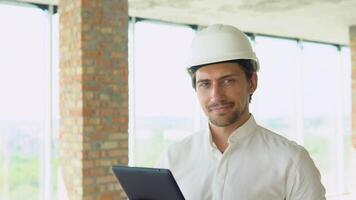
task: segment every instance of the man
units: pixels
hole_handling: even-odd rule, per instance
[[[257,86],[257,72],[259,68],[258,60],[255,55],[247,38],[242,32],[234,27],[225,25],[212,25],[197,33],[192,43],[191,59],[188,70],[200,104],[209,121],[208,127],[170,146],[159,162],[159,167],[170,168],[178,184],[187,200],[325,200],[325,190],[320,181],[320,175],[309,155],[304,148],[291,141],[256,124],[255,119],[249,111],[249,104]]]

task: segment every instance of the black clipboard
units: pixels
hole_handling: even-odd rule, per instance
[[[116,165],[112,167],[113,172],[120,183],[126,194],[130,200],[185,200],[185,199],[181,191],[172,174],[169,169],[150,168],[138,167],[132,167]]]

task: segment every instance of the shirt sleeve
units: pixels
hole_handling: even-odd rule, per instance
[[[325,191],[324,187],[321,182],[321,178],[320,174],[313,161],[306,150],[302,147],[301,149],[294,158],[291,166],[287,176],[288,177],[287,184],[287,191],[286,200],[325,200]]]

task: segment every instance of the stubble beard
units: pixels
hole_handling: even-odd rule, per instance
[[[247,108],[247,106],[243,106],[245,107],[240,111],[238,109],[234,110],[231,114],[225,114],[217,116],[215,116],[209,115],[208,120],[209,118],[209,122],[218,127],[226,127],[233,124],[240,119],[242,115],[246,112]]]

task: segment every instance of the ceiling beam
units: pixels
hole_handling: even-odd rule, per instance
[[[58,5],[58,1],[60,0],[18,0],[16,1],[22,2],[35,3],[39,4],[54,5]]]

